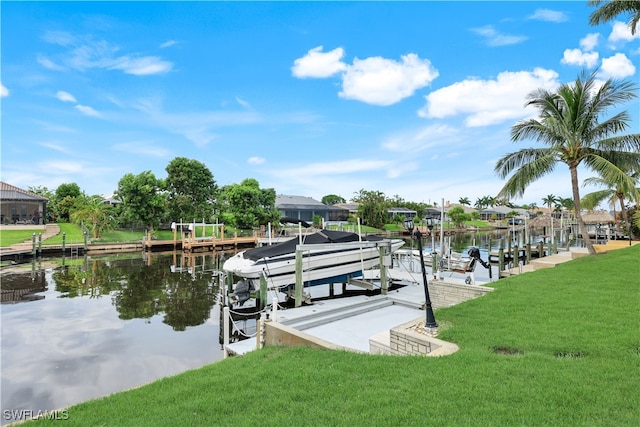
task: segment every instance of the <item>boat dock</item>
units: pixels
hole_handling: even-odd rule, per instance
[[[171,240],[145,240],[143,245],[145,249],[150,250],[170,248],[175,249],[180,249],[189,252],[216,250],[236,249],[240,247],[254,247],[257,243],[257,236],[244,237],[232,236],[234,237],[214,238],[216,237],[195,238],[191,238]]]
[[[489,262],[498,262],[502,256],[506,260],[520,259],[525,258],[529,259],[534,258],[539,258],[547,256],[552,253],[552,248],[551,248],[541,242],[535,245],[531,245],[531,244],[519,247],[509,245],[508,248],[489,250]]]
[[[284,343],[296,342],[302,340],[315,346],[344,349],[350,351],[370,353],[390,352],[389,347],[393,329],[408,324],[418,324],[425,319],[425,294],[420,273],[398,274],[401,269],[389,269],[396,270],[395,279],[405,280],[408,284],[387,293],[369,296],[362,295],[339,298],[315,300],[315,297],[328,293],[328,285],[306,288],[304,292],[311,292],[311,304],[294,308],[271,310],[269,316],[270,327],[276,322],[280,330],[276,339]],[[464,279],[449,278],[428,281],[428,287],[433,308],[447,307],[470,299],[479,297],[493,290],[489,287],[465,284]],[[224,345],[225,351],[231,355],[243,355],[260,347],[260,333],[256,337]],[[362,280],[372,280],[380,275],[373,270]],[[450,348],[443,342],[439,342],[438,347]],[[408,281],[420,277],[420,283]],[[273,298],[274,291],[268,295]],[[435,342],[440,340],[430,337]]]

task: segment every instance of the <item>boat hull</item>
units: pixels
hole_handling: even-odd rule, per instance
[[[334,279],[361,275],[363,270],[369,269],[380,264],[380,247],[388,248],[387,254],[392,253],[403,245],[404,241],[397,239],[374,242],[355,242],[320,245],[304,245],[300,246],[302,269],[302,281],[306,284],[312,284],[329,283]],[[266,279],[268,288],[279,288],[294,284],[296,280],[296,252],[273,257],[267,257],[255,260],[245,258],[244,252],[240,252],[225,262],[222,268],[227,272],[242,278],[257,282],[263,275]]]

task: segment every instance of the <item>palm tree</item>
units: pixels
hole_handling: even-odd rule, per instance
[[[559,197],[556,196],[552,194],[550,194],[543,198],[542,197],[542,202],[546,205],[550,212],[552,211],[551,206],[559,202]]]
[[[613,20],[619,15],[628,13],[632,15],[627,23],[630,28],[632,35],[635,35],[637,25],[640,20],[640,1],[636,0],[589,0],[589,6],[598,6],[605,3],[592,13],[589,19],[589,25],[596,25]]]
[[[462,197],[459,199],[459,203],[464,206],[470,206],[471,204],[470,199],[467,197]]]
[[[532,105],[539,111],[539,118],[524,120],[515,124],[511,130],[511,140],[516,142],[529,138],[544,144],[544,148],[528,148],[504,155],[496,164],[495,171],[503,178],[514,172],[498,195],[510,197],[521,197],[529,184],[552,172],[558,163],[565,163],[569,169],[576,217],[589,253],[596,254],[582,217],[579,191],[578,168],[581,164],[609,180],[623,185],[632,186],[632,180],[624,171],[633,169],[640,161],[640,134],[616,135],[628,128],[629,114],[625,110],[601,122],[600,117],[609,108],[635,98],[637,88],[632,81],[619,81],[610,79],[600,85],[594,72],[588,76],[584,73],[571,84],[563,84],[554,92],[542,88],[528,94],[526,106]]]
[[[93,238],[100,238],[103,232],[114,230],[114,220],[111,214],[111,207],[104,203],[102,196],[94,195],[94,196],[83,198],[81,207],[70,214],[70,218],[72,222],[79,225],[84,223],[91,232]]]
[[[614,212],[614,217],[616,217],[616,202],[618,202],[620,207],[620,213],[624,224],[629,224],[625,200],[626,199],[639,203],[640,201],[640,188],[636,187],[626,188],[615,182],[609,182],[602,178],[598,177],[592,177],[587,179],[583,182],[583,186],[591,184],[599,185],[605,187],[604,189],[590,193],[584,196],[581,201],[582,206],[587,209],[592,210],[602,202],[606,200],[613,206]],[[637,184],[640,177],[640,172],[630,174]],[[617,230],[620,231],[620,224],[618,224]]]

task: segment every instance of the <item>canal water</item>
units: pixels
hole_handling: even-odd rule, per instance
[[[219,360],[224,356],[219,342],[218,277],[214,272],[220,260],[218,254],[190,257],[138,253],[115,256],[64,258],[65,267],[50,268],[63,260],[40,260],[26,266],[26,271],[2,275],[1,340],[1,388],[2,424],[11,422],[21,414],[55,410],[83,401],[141,385]]]
[[[52,260],[36,260],[11,273],[2,275],[1,338],[1,388],[2,424],[14,421],[13,415],[21,411],[50,411],[141,385],[223,359],[223,351],[219,341],[219,288],[224,282],[217,273],[224,260],[224,253],[214,253],[189,255],[178,252],[168,254],[140,253],[109,256],[74,257]],[[453,251],[465,253],[471,246],[480,247],[482,259],[488,260],[488,250],[497,248],[511,237],[508,231],[458,233],[446,241]],[[489,271],[478,265],[475,277],[477,281],[489,282]],[[425,236],[424,247],[429,249],[432,241],[439,245],[439,237]],[[497,267],[492,265],[492,281],[497,279]]]

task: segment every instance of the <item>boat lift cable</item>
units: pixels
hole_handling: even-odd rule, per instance
[[[229,312],[233,314],[245,316],[255,316],[263,313],[267,310],[265,309],[249,313],[245,312],[238,312],[230,309]]]
[[[236,323],[233,319],[234,318],[230,318],[230,320],[234,328],[238,333],[238,334],[243,336],[247,338],[252,338],[257,336],[257,331],[250,335],[245,333]]]

